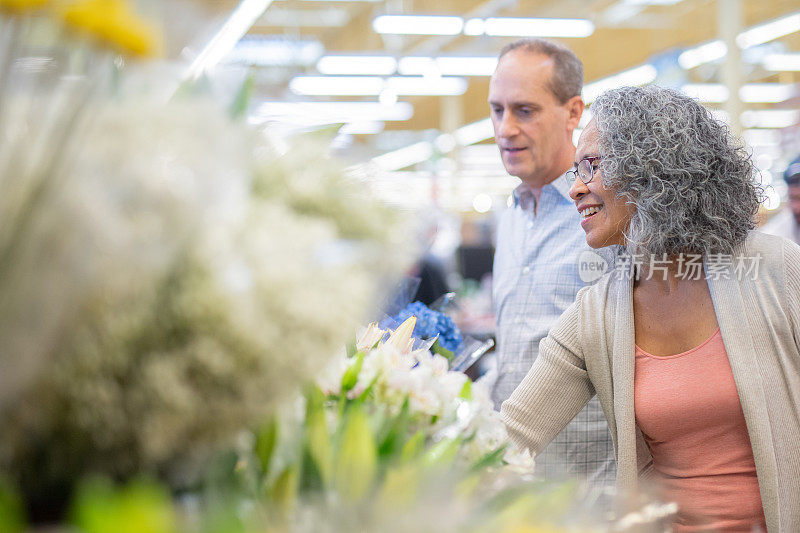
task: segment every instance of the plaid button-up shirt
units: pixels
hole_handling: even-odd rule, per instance
[[[524,184],[514,190],[512,207],[502,214],[498,230],[493,273],[493,292],[497,326],[497,365],[498,375],[493,391],[493,399],[497,409],[511,394],[527,373],[538,353],[539,342],[566,308],[572,304],[579,289],[586,285],[579,276],[578,257],[582,251],[589,250],[580,222],[580,216],[568,194],[569,185],[562,176],[543,188],[538,203],[530,189]],[[612,440],[599,402],[596,396],[536,459],[536,472],[545,477],[577,477],[588,480],[593,485],[612,484],[616,471]]]

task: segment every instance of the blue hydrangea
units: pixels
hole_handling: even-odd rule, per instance
[[[452,352],[456,352],[463,340],[463,338],[458,328],[450,317],[440,312],[429,309],[425,304],[417,301],[410,304],[393,318],[399,324],[403,322],[412,315],[417,317],[416,325],[412,334],[416,338],[429,339],[439,335],[438,341],[440,346]]]

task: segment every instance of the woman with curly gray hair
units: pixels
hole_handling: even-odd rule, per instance
[[[540,345],[540,354],[521,384],[501,408],[512,439],[537,453],[597,393],[616,445],[619,487],[634,490],[641,476],[655,481],[664,499],[679,503],[674,531],[800,531],[800,248],[792,242],[753,231],[760,193],[749,156],[732,138],[727,128],[695,101],[676,91],[653,86],[642,88],[627,87],[606,92],[591,106],[594,117],[580,137],[570,193],[581,216],[588,244],[594,248],[618,245],[617,266],[597,283],[583,290]]]

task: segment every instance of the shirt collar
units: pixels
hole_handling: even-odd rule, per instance
[[[522,182],[512,193],[513,203],[515,207],[521,207],[526,210],[532,207],[536,202],[535,197],[530,187]],[[562,196],[568,201],[572,202],[569,193],[570,185],[565,177],[566,173],[558,177],[553,181],[543,187],[543,193],[549,187],[553,187]]]

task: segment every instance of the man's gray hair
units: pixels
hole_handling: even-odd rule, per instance
[[[626,232],[629,252],[650,254],[709,253],[730,253],[734,246],[744,241],[754,222],[764,189],[755,182],[756,171],[742,143],[735,140],[727,126],[695,100],[675,90],[655,86],[615,88],[600,95],[590,108],[599,132],[600,163],[604,187],[615,189],[618,195],[637,209]]]
[[[544,39],[536,38],[524,38],[513,42],[505,46],[500,52],[499,59],[512,51],[519,50],[529,53],[545,55],[553,60],[554,64],[553,72],[548,84],[551,92],[562,105],[573,97],[581,94],[583,83],[583,67],[581,62],[575,54],[567,47],[558,43]]]

